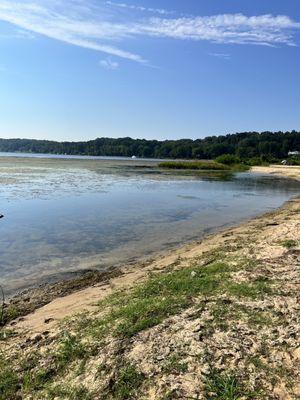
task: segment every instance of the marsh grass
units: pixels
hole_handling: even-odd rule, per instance
[[[230,167],[227,166],[213,161],[166,161],[158,164],[159,168],[183,170],[204,170],[213,171],[211,170],[219,171],[223,171],[230,170]]]
[[[199,161],[167,161],[159,163],[158,167],[164,169],[178,170],[193,171],[221,172],[222,171],[227,172],[243,172],[248,171],[250,167],[248,165],[240,163],[236,163],[228,165],[228,164],[221,163],[217,161],[213,161],[209,160],[205,161]]]

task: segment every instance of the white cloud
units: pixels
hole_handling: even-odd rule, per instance
[[[282,44],[293,45],[293,32],[300,29],[300,23],[295,22],[286,16],[277,16],[267,15],[247,17],[241,14],[226,14],[222,15],[172,19],[152,18],[149,24],[143,28],[149,35],[170,37],[176,39],[204,40],[219,43],[247,44],[266,45],[271,45]]]
[[[24,31],[46,36],[50,38],[96,51],[142,63],[146,63],[145,59],[140,55],[124,49],[122,44],[125,40],[128,46],[129,39],[143,37],[170,38],[176,40],[208,41],[214,43],[274,46],[283,45],[295,45],[296,32],[300,32],[300,23],[293,20],[287,16],[260,15],[256,16],[246,16],[242,14],[229,14],[209,16],[193,16],[177,18],[171,18],[166,15],[154,18],[143,18],[137,17],[137,13],[126,17],[121,13],[116,14],[115,5],[134,9],[157,10],[136,6],[129,6],[125,3],[115,3],[111,1],[95,2],[91,0],[0,0],[0,19],[16,26]],[[162,15],[164,10],[160,10]]]
[[[131,32],[126,32],[123,25],[104,21],[99,18],[96,19],[91,12],[84,19],[82,15],[77,15],[77,6],[70,12],[67,6],[68,1],[63,2],[65,3],[64,11],[60,11],[61,2],[54,0],[51,5],[43,1],[32,3],[26,1],[21,3],[13,1],[0,0],[0,20],[8,22],[25,30],[46,36],[50,38],[93,50],[102,52],[142,63],[146,61],[142,57],[138,55],[106,43],[103,41],[122,39]]]
[[[119,68],[119,63],[115,61],[113,61],[109,58],[105,58],[107,59],[104,59],[99,62],[100,66],[101,66],[106,69],[111,70],[115,70]]]
[[[132,5],[125,3],[119,3],[112,1],[106,1],[106,3],[107,5],[121,8],[126,9],[137,11],[146,12],[157,14],[166,15],[174,14],[174,11],[170,11],[165,9],[157,8],[146,7],[134,5]]]

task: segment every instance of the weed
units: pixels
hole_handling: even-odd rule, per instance
[[[181,374],[187,372],[188,368],[188,366],[187,362],[183,362],[181,358],[178,354],[171,355],[163,367],[163,371],[168,374]]]
[[[253,398],[250,393],[238,379],[235,375],[226,374],[222,374],[217,371],[212,371],[209,376],[206,383],[206,400],[232,400],[249,399]]]
[[[129,364],[125,364],[119,369],[110,385],[111,387],[107,398],[111,398],[117,400],[134,399],[136,396],[138,390],[144,381],[145,378],[143,374],[142,374],[136,370],[135,366]]]
[[[297,246],[298,243],[296,243],[298,242],[292,239],[288,239],[283,241],[282,240],[281,245],[284,247],[288,249],[292,248]]]
[[[93,398],[92,395],[87,388],[81,385],[77,387],[68,387],[61,385],[57,385],[50,388],[48,388],[46,396],[47,400],[53,400],[59,398],[59,399],[74,400],[90,400]]]
[[[265,279],[262,279],[251,282],[233,283],[230,284],[228,288],[228,292],[232,295],[238,297],[248,297],[253,299],[260,298],[267,294],[271,294],[272,293],[272,289],[270,286],[269,281],[268,283]]]
[[[4,341],[16,335],[16,334],[13,330],[9,329],[0,328],[0,341]]]
[[[5,359],[0,356],[0,400],[9,400],[7,399],[13,400],[18,398],[17,394],[20,388],[19,378],[15,371],[11,368]]]
[[[221,289],[229,274],[230,268],[227,264],[221,263],[215,263],[204,267],[182,269],[168,274],[162,274],[151,279],[147,282],[134,290],[129,297],[125,295],[121,296],[118,300],[112,299],[114,306],[110,316],[111,320],[120,321],[117,325],[115,332],[117,336],[130,337],[141,331],[159,324],[166,318],[173,315],[193,304],[194,297],[201,295],[211,296]]]
[[[63,338],[60,343],[59,350],[55,357],[57,364],[58,369],[63,369],[71,362],[77,359],[80,359],[85,357],[87,353],[87,349],[83,345],[76,336],[73,336],[66,332]]]

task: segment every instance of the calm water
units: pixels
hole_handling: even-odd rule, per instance
[[[7,293],[45,281],[61,278],[74,271],[92,268],[104,269],[109,266],[127,263],[188,241],[201,238],[204,234],[225,226],[231,225],[277,207],[300,192],[300,184],[291,181],[253,174],[239,174],[229,177],[224,181],[207,176],[186,176],[160,173],[155,167],[155,163],[143,160],[47,159],[0,157],[0,213],[5,216],[0,222],[0,282],[5,288]]]

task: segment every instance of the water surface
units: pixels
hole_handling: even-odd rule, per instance
[[[173,173],[161,173],[155,166],[155,161],[108,159],[69,159],[0,157],[0,213],[5,216],[0,222],[0,282],[8,293],[45,281],[58,279],[74,271],[92,268],[103,269],[136,260],[201,237],[205,234],[225,226],[229,226],[278,207],[292,196],[299,194],[300,183],[274,177],[245,173],[226,176],[226,180],[220,180],[208,175],[187,176]]]

